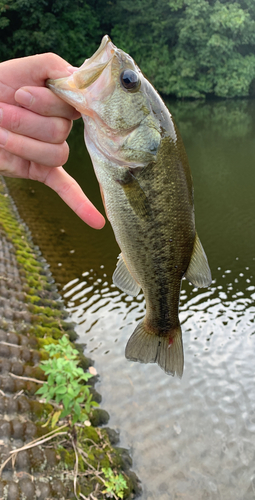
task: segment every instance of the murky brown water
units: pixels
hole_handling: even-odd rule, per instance
[[[39,245],[52,270],[71,315],[76,322],[81,342],[87,343],[87,353],[93,358],[101,379],[97,387],[103,396],[103,406],[111,415],[110,426],[120,429],[121,445],[130,448],[133,458],[133,467],[143,483],[143,500],[208,500],[250,500],[255,498],[255,233],[255,101],[222,102],[212,103],[173,103],[172,110],[180,129],[188,152],[194,180],[197,229],[209,260],[214,280],[210,289],[196,290],[184,281],[181,294],[180,315],[184,339],[185,371],[182,381],[165,375],[156,365],[144,365],[127,361],[124,356],[125,345],[139,319],[144,315],[144,303],[142,293],[135,299],[126,295],[113,286],[111,278],[119,251],[109,224],[100,232],[87,227],[48,189],[36,183],[17,180],[8,181],[9,188],[17,204],[21,215],[31,229],[35,243]],[[67,169],[74,174],[96,205],[101,208],[100,196],[92,170],[82,144],[82,128],[78,126],[70,138],[71,154]]]

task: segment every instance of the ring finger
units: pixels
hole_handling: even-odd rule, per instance
[[[67,161],[69,153],[69,148],[66,142],[62,142],[61,144],[55,144],[43,142],[32,138],[13,133],[3,128],[0,128],[0,146],[6,151],[26,160],[27,160],[47,166],[54,167],[62,165]]]

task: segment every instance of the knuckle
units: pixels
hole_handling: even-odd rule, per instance
[[[68,136],[70,132],[72,125],[72,124],[69,120],[62,118],[64,119],[57,119],[55,122],[51,132],[51,141],[54,143],[58,143],[60,144],[64,142]]]
[[[10,114],[10,123],[9,127],[10,131],[14,132],[18,132],[21,128],[22,122],[21,116],[19,108],[15,106],[11,111]]]
[[[60,60],[62,59],[56,54],[52,52],[49,52],[43,55],[46,57],[47,57],[47,58],[53,65]]]
[[[56,165],[63,165],[67,162],[69,154],[69,147],[67,143],[65,142],[64,142],[60,145],[59,145],[55,160],[56,160]]]
[[[45,64],[50,64],[54,65],[58,59],[60,59],[61,58],[52,52],[45,52],[41,54],[37,54],[33,56],[31,56],[35,58],[39,61]]]

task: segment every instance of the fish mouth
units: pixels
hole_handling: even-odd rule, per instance
[[[64,100],[75,107],[79,110],[81,104],[85,105],[85,95],[83,91],[87,89],[99,78],[102,73],[111,63],[115,55],[118,50],[111,41],[110,36],[106,35],[103,38],[99,47],[92,57],[84,61],[81,67],[70,76],[58,79],[48,79],[46,82],[46,86],[52,90],[56,94],[60,96]]]

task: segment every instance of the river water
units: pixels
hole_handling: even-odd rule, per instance
[[[235,101],[171,103],[170,107],[180,129],[188,153],[194,181],[197,230],[208,257],[214,281],[209,289],[195,289],[187,281],[183,282],[180,300],[180,318],[182,326],[185,357],[185,368],[182,380],[168,376],[155,364],[145,365],[127,361],[124,356],[125,345],[137,323],[144,316],[145,304],[141,293],[135,299],[124,294],[113,285],[111,279],[119,251],[109,224],[100,232],[85,226],[52,191],[38,183],[14,179],[8,180],[8,186],[22,217],[31,229],[34,240],[51,266],[52,272],[71,317],[76,323],[80,341],[87,344],[86,354],[95,360],[95,366],[100,376],[97,389],[103,396],[102,407],[111,413],[110,426],[120,431],[121,445],[129,449],[133,459],[133,468],[142,482],[144,500],[230,500],[250,500],[255,498],[255,232],[255,102],[246,100]],[[77,179],[95,204],[102,209],[99,192],[89,159],[83,145],[82,124],[77,123],[70,137],[71,153],[67,168]]]

